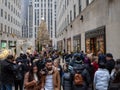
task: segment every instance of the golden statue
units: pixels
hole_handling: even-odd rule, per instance
[[[2,60],[6,58],[10,53],[10,51],[6,49],[4,49],[0,51],[0,60]]]

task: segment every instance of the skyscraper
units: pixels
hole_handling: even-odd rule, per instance
[[[28,10],[29,0],[21,0],[22,5],[21,8],[22,12],[21,10],[22,13],[21,14],[22,22],[21,20],[22,28],[22,37],[24,38],[28,38]]]
[[[56,41],[54,40],[55,38],[56,23],[55,25],[56,21],[56,0],[29,0],[29,17],[28,15],[29,19],[29,26],[28,24],[29,28],[29,38],[34,38],[35,40],[37,36],[37,32],[39,28],[40,22],[41,24],[41,19],[45,18],[44,19],[47,25],[47,27],[49,34],[50,38],[54,41]],[[54,43],[53,41],[53,46],[54,44]]]

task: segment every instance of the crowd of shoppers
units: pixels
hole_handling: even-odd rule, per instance
[[[8,55],[6,59],[0,61],[0,86],[1,90],[119,90],[120,88],[120,60],[115,60],[113,59],[113,55],[110,53],[104,54],[100,51],[98,51],[98,55],[95,55],[91,53],[86,55],[83,51],[70,54],[65,53],[65,50],[63,55],[62,53],[63,60],[61,61],[65,60],[65,62],[63,66],[60,65],[61,56],[59,52],[56,50],[49,50],[51,51],[46,50],[48,51],[43,51],[39,53],[35,52],[34,54],[26,53],[27,54],[22,53],[16,58],[12,55]]]

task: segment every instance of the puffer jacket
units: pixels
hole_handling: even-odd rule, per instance
[[[71,73],[69,71],[67,72],[68,71],[64,72],[62,80],[63,90],[72,90],[72,84]]]
[[[72,71],[72,77],[73,83],[72,90],[88,90],[89,84],[91,83],[91,79],[89,73],[86,68],[84,64],[80,64],[76,65],[76,67],[72,67],[75,69]],[[76,72],[75,73],[76,70],[80,72],[83,77],[84,83],[82,86],[76,86],[74,83],[74,76]]]
[[[94,81],[95,89],[98,90],[108,90],[108,87],[110,78],[109,71],[106,69],[100,69],[100,68],[95,72]]]

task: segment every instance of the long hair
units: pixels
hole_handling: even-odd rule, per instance
[[[29,76],[28,80],[31,81],[34,79],[34,75],[33,68],[38,66],[36,64],[32,64],[32,66],[30,68],[29,72]],[[37,71],[38,80],[40,77],[39,76],[39,72]]]

